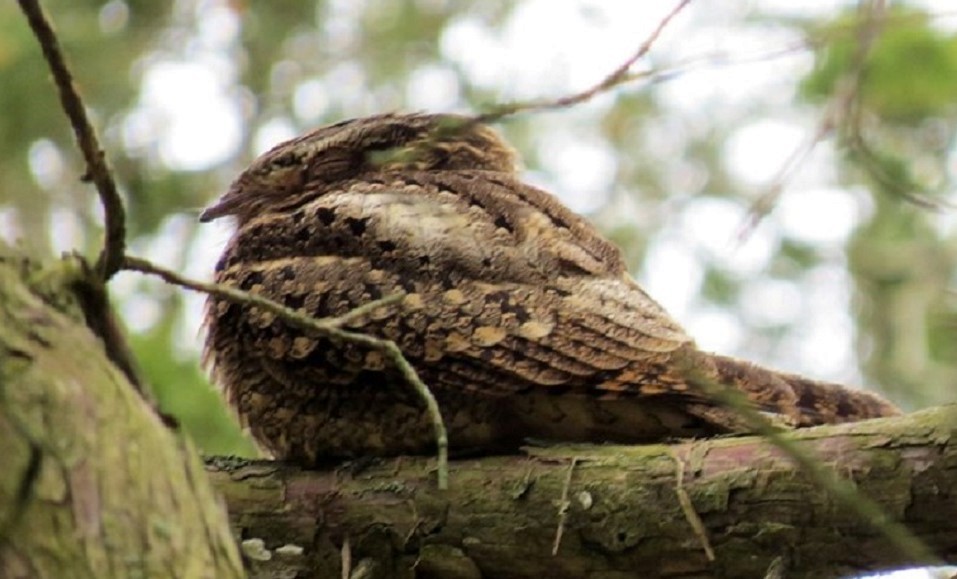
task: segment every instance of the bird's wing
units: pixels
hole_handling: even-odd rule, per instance
[[[416,176],[350,184],[317,197],[291,211],[263,216],[244,225],[220,262],[218,280],[271,298],[319,317],[340,315],[364,303],[399,291],[406,294],[401,302],[356,319],[349,328],[394,341],[432,384],[470,388],[492,394],[534,389],[607,395],[668,393],[683,383],[668,360],[692,341],[638,286],[625,276],[617,250],[592,230],[590,225],[556,203],[544,206],[540,197],[546,194],[500,176],[489,179],[478,173],[465,177]],[[272,359],[294,362],[304,369],[317,368],[328,378],[327,366],[338,364],[358,371],[383,368],[381,355],[348,346],[331,347],[322,340],[291,330],[266,311],[244,310],[225,303],[213,303],[212,317],[230,317],[244,325],[252,350]]]

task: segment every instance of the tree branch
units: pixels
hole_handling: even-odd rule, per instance
[[[690,381],[708,396],[734,412],[748,425],[749,431],[764,438],[768,443],[782,452],[812,481],[842,507],[854,513],[864,522],[882,535],[905,559],[938,564],[939,560],[933,552],[903,524],[896,520],[880,505],[865,495],[850,481],[840,477],[828,464],[826,459],[813,453],[810,449],[804,447],[785,431],[777,427],[763,414],[752,406],[742,392],[715,382],[692,371],[689,375]]]
[[[859,96],[860,88],[867,60],[871,53],[885,19],[886,7],[884,0],[872,0],[868,2],[861,2],[858,7],[859,21],[856,31],[858,38],[851,68],[836,82],[834,94],[827,103],[815,129],[786,160],[765,190],[752,204],[745,221],[739,229],[738,240],[745,240],[762,220],[773,210],[789,181],[811,155],[818,145],[831,135],[844,119],[853,118],[852,109]]]
[[[226,497],[235,533],[261,542],[270,557],[253,563],[252,576],[266,578],[292,575],[339,576],[342,547],[348,540],[352,566],[389,570],[388,576],[434,576],[520,578],[525,577],[762,577],[773,566],[783,567],[786,577],[831,577],[928,563],[905,554],[861,523],[857,515],[820,488],[793,460],[759,436],[687,441],[672,445],[622,446],[564,446],[525,449],[529,456],[504,456],[452,461],[450,491],[438,493],[429,482],[427,459],[407,457],[379,463],[364,470],[305,471],[285,464],[212,459],[207,466],[215,485]],[[957,486],[957,406],[947,406],[895,418],[801,430],[785,435],[804,452],[819,457],[830,471],[845,477],[949,562],[957,561],[957,502],[953,491]],[[552,556],[556,530],[561,520],[561,550]],[[688,508],[700,519],[700,530],[689,524]],[[675,492],[680,474],[687,501]],[[713,552],[713,562],[701,543],[705,535]]]
[[[105,234],[104,245],[97,262],[96,268],[101,280],[107,281],[120,269],[126,245],[125,210],[114,179],[82,101],[74,85],[72,76],[67,66],[55,33],[38,0],[18,0],[21,8],[41,47],[59,94],[62,106],[70,121],[78,145],[87,163],[87,171],[82,179],[94,183],[104,210],[105,222]]]
[[[570,107],[590,100],[596,96],[613,88],[634,79],[629,73],[630,68],[640,59],[648,53],[663,31],[668,25],[686,6],[690,4],[691,0],[681,0],[665,17],[660,20],[657,26],[634,53],[600,82],[582,91],[554,99],[545,99],[501,104],[493,106],[490,110],[474,117],[471,122],[480,123],[491,123],[521,112],[546,110]]]

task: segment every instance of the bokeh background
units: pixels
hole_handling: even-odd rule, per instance
[[[893,2],[695,0],[681,13],[635,66],[633,80],[572,109],[517,114],[498,125],[524,157],[527,178],[589,217],[623,248],[635,276],[705,347],[814,377],[873,387],[908,409],[954,400],[957,381],[955,190],[957,115],[957,10],[949,0]],[[392,110],[479,112],[515,100],[554,98],[591,87],[634,52],[675,2],[658,0],[396,0],[388,2],[349,0],[177,0],[49,0],[45,2],[108,153],[129,208],[132,252],[199,279],[207,279],[230,233],[228,224],[198,225],[197,215],[256,154],[309,128],[341,119]],[[92,187],[79,181],[84,169],[35,42],[12,1],[0,4],[0,238],[40,258],[75,250],[94,257],[101,243],[101,212]],[[208,453],[252,453],[199,366],[203,297],[125,272],[110,284],[144,373],[160,401]]]

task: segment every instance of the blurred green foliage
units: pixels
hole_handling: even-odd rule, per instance
[[[690,7],[691,27],[723,22],[743,35],[771,24],[807,37],[813,67],[805,79],[793,78],[790,90],[809,107],[767,94],[767,101],[720,108],[712,101],[680,116],[668,103],[667,83],[636,83],[581,109],[510,118],[500,126],[521,153],[531,174],[548,182],[558,181],[565,168],[553,161],[555,137],[600,142],[615,154],[605,206],[592,216],[623,249],[632,271],[641,272],[647,257],[664,238],[676,238],[675,224],[702,199],[721,199],[743,209],[760,193],[729,171],[727,139],[759,118],[797,118],[810,131],[843,79],[857,74],[861,81],[853,107],[838,118],[830,186],[867,189],[856,231],[840,252],[773,228],[773,256],[749,279],[705,251],[691,251],[703,271],[696,287],[696,305],[731,313],[748,335],[741,351],[765,355],[787,341],[792,325],[746,323],[746,286],[763,278],[799,283],[824,262],[844,266],[852,279],[860,364],[870,381],[910,407],[953,399],[957,347],[952,287],[957,259],[952,231],[941,225],[940,215],[922,207],[951,199],[957,92],[957,39],[935,25],[935,18],[910,8],[895,8],[878,25],[849,12],[802,20],[755,16],[763,3],[756,2],[750,12],[703,4]],[[286,0],[271,2],[185,0],[181,2],[50,0],[45,2],[128,202],[132,245],[138,253],[164,257],[187,271],[225,239],[204,237],[192,218],[250,160],[276,123],[298,131],[327,122],[387,110],[410,108],[411,99],[436,89],[421,75],[438,72],[454,86],[453,107],[478,110],[485,104],[504,101],[508,85],[528,84],[523,78],[506,78],[496,87],[477,77],[448,53],[449,30],[465,24],[496,39],[527,2],[411,0],[368,2]],[[0,219],[29,252],[46,257],[62,244],[94,256],[99,247],[98,212],[92,190],[77,179],[84,172],[37,46],[14,3],[0,3]],[[164,409],[178,417],[207,453],[252,453],[200,369],[197,344],[181,344],[197,313],[157,284],[136,282],[113,290],[131,327],[131,339],[143,369]],[[161,154],[165,118],[148,118],[145,143],[130,138],[131,120],[143,120],[144,77],[158,61],[197,62],[207,58],[222,70],[242,123],[236,155],[196,171],[173,168]],[[876,42],[859,71],[855,56],[864,26],[875,26]],[[161,305],[158,317],[129,306],[136,298]],[[187,224],[170,236],[171,217],[180,213]],[[62,215],[73,216],[82,234],[69,234]],[[652,63],[666,71],[671,62],[665,53]],[[235,38],[229,36],[230,21],[239,26]],[[219,38],[217,48],[208,49],[209,36]],[[620,63],[611,61],[595,80]],[[311,85],[313,100],[302,97]]]
[[[869,22],[855,11],[817,28],[815,34],[834,39],[823,46],[817,57],[815,69],[802,83],[803,95],[814,100],[823,101],[832,97],[837,82],[854,69],[863,38],[874,28],[877,36],[862,67],[859,89],[859,103],[884,122],[908,125],[940,115],[953,115],[957,100],[957,38],[934,28],[930,16],[902,5],[896,5],[879,21]]]
[[[937,227],[938,213],[954,210],[938,202],[952,193],[948,165],[953,163],[953,144],[957,129],[957,36],[937,29],[929,15],[904,6],[896,6],[880,21],[873,21],[855,12],[841,16],[822,30],[844,31],[818,53],[814,71],[802,83],[803,95],[816,103],[831,98],[840,79],[858,79],[854,108],[841,118],[840,141],[848,180],[865,182],[872,195],[875,210],[858,228],[848,247],[849,266],[856,283],[860,348],[868,353],[863,364],[872,376],[879,377],[887,392],[896,398],[909,398],[921,405],[953,399],[952,385],[957,383],[957,331],[941,320],[952,319],[955,308],[951,292],[957,248],[952,234]],[[861,38],[872,33],[872,26],[878,33],[864,61],[858,63]]]
[[[230,416],[220,401],[219,394],[209,386],[204,375],[195,359],[183,359],[171,354],[170,346],[175,340],[175,318],[167,315],[146,332],[132,334],[131,346],[136,353],[138,363],[143,375],[151,378],[153,382],[150,386],[161,408],[178,420],[187,433],[200,443],[204,452],[210,454],[255,456],[254,445],[239,436]]]

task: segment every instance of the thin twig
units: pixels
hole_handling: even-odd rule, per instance
[[[475,116],[472,121],[479,123],[491,123],[520,112],[546,110],[564,108],[585,102],[610,89],[632,80],[629,70],[637,61],[648,53],[666,26],[689,4],[692,0],[681,0],[658,24],[652,32],[641,45],[638,50],[601,81],[585,90],[555,99],[544,99],[502,104],[493,107],[488,112]]]
[[[663,18],[635,53],[600,82],[580,92],[555,99],[537,99],[523,102],[507,103],[491,107],[489,111],[471,118],[472,123],[490,123],[521,112],[562,108],[584,102],[612,88],[639,80],[657,83],[665,82],[693,69],[715,66],[732,66],[765,61],[815,48],[853,32],[860,33],[860,26],[854,26],[850,32],[843,30],[852,26],[835,25],[829,36],[819,38],[811,37],[798,44],[733,60],[723,55],[704,55],[692,58],[663,69],[653,69],[633,73],[628,71],[632,65],[648,53],[664,29],[677,14],[684,10],[691,0],[681,2]],[[927,19],[945,19],[957,16],[957,11],[939,11],[928,14],[881,14],[881,24],[905,24],[910,21]],[[858,43],[859,53],[866,53],[869,48],[869,43]]]
[[[738,242],[743,241],[770,212],[777,203],[788,182],[809,157],[816,147],[836,130],[844,119],[855,119],[852,110],[859,96],[865,65],[879,34],[886,10],[885,0],[875,0],[861,5],[862,21],[857,30],[858,40],[851,69],[837,81],[833,97],[829,100],[814,132],[791,154],[763,192],[752,205],[737,235]]]
[[[407,502],[411,511],[411,520],[414,521],[409,530],[406,534],[403,540],[403,546],[407,546],[419,530],[423,523],[423,519],[420,519],[415,500],[409,499]],[[401,458],[401,456],[397,458]]]
[[[914,181],[913,177],[908,173],[905,182],[901,183],[901,178],[892,174],[887,170],[885,160],[881,158],[881,153],[877,151],[868,143],[860,129],[860,121],[856,120],[850,133],[847,144],[850,151],[854,154],[853,158],[875,182],[885,190],[892,192],[906,201],[926,210],[936,212],[954,209],[957,205],[944,199],[937,199],[918,192],[912,192],[910,188],[921,189]]]
[[[578,457],[573,457],[569,465],[563,486],[560,500],[559,501],[559,519],[553,544],[552,555],[556,556],[559,550],[565,527],[567,518],[567,514],[570,507],[570,503],[568,496],[573,474],[578,461]]]
[[[772,561],[765,573],[764,579],[784,579],[787,568],[786,560],[783,556],[779,556],[772,560]]]
[[[125,269],[157,276],[168,283],[208,294],[233,303],[255,306],[275,315],[289,325],[308,332],[361,345],[385,354],[426,405],[426,411],[434,430],[438,452],[438,466],[437,470],[438,488],[445,491],[448,487],[448,437],[438,404],[434,396],[393,341],[380,339],[365,334],[342,330],[341,326],[377,308],[393,304],[403,298],[403,294],[396,294],[368,303],[342,316],[332,318],[318,319],[285,306],[269,299],[228,286],[191,280],[176,273],[157,266],[144,259],[126,256],[122,265]]]
[[[38,0],[18,0],[21,8],[40,45],[53,77],[64,111],[69,118],[78,145],[88,166],[83,179],[94,183],[104,210],[105,222],[105,234],[104,245],[97,262],[96,269],[100,278],[105,282],[121,268],[126,245],[125,209],[95,131],[90,122],[83,103],[77,91],[61,50],[55,33]]]
[[[760,435],[770,443],[782,451],[802,469],[814,483],[831,494],[838,502],[857,514],[861,519],[869,524],[912,561],[930,564],[941,564],[938,557],[904,525],[891,519],[880,505],[863,494],[849,481],[839,477],[831,470],[821,465],[820,461],[800,447],[798,443],[778,428],[750,404],[743,393],[718,383],[691,369],[688,373],[689,382],[703,391],[706,396],[736,413],[753,433]]]
[[[658,68],[652,68],[638,72],[631,72],[624,78],[624,82],[644,80],[649,84],[660,85],[698,70],[710,70],[761,63],[775,60],[785,57],[805,53],[815,48],[816,44],[809,40],[805,40],[770,50],[744,55],[733,56],[726,53],[706,53],[679,60],[666,67]]]
[[[707,533],[707,530],[700,516],[694,507],[689,495],[683,486],[684,482],[685,463],[678,455],[671,451],[671,456],[675,461],[677,466],[675,487],[680,506],[685,517],[702,546],[704,553],[709,561],[715,561],[715,555]]]
[[[394,304],[402,300],[405,296],[405,292],[399,292],[367,303],[357,307],[339,316],[326,318],[321,320],[323,324],[333,328],[340,328],[366,315],[379,308]]]
[[[654,69],[628,74],[627,82],[643,79],[653,83],[662,83],[695,70],[744,65],[765,62],[821,48],[829,44],[861,33],[861,24],[853,22],[831,24],[826,32],[806,32],[803,40],[777,48],[752,54],[732,57],[723,53],[707,53],[694,56],[676,62],[665,68]],[[886,13],[881,15],[882,28],[891,28],[898,25],[905,25],[927,21],[939,21],[957,17],[957,10],[949,10],[929,13]],[[858,49],[862,48],[858,42]]]
[[[350,579],[352,568],[352,557],[350,540],[348,535],[346,535],[343,542],[340,553],[341,563],[341,579]]]

